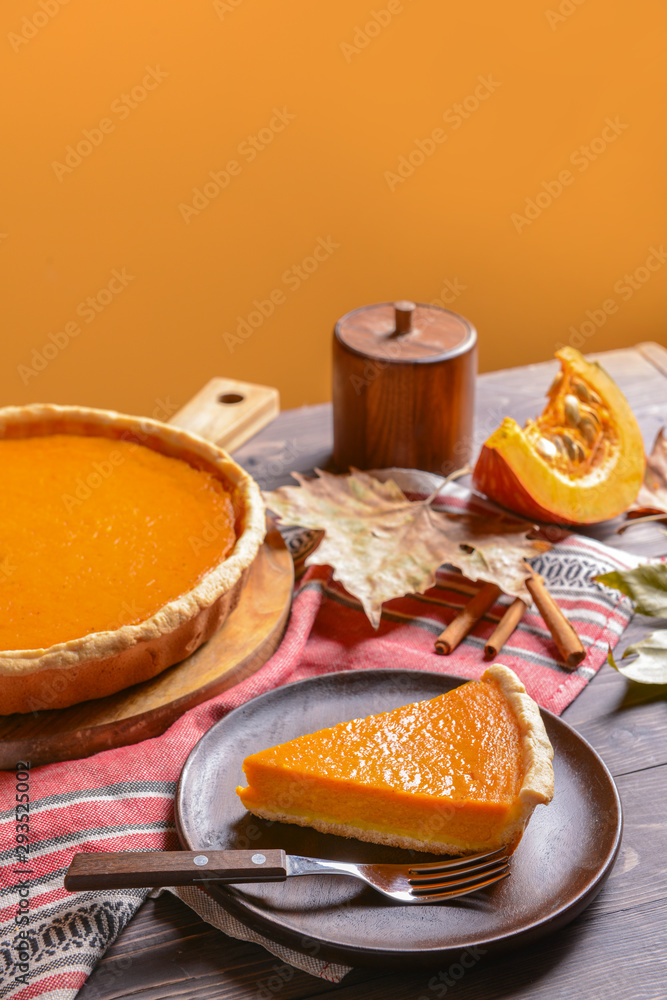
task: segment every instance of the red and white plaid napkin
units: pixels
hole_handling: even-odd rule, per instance
[[[74,852],[86,851],[179,849],[174,824],[174,795],[180,771],[191,749],[205,732],[227,712],[262,692],[306,677],[350,669],[394,668],[435,671],[475,679],[484,671],[483,647],[508,601],[500,600],[454,653],[445,658],[434,654],[434,639],[467,600],[473,588],[457,574],[441,571],[436,586],[424,594],[396,599],[385,605],[380,628],[374,633],[357,601],[331,580],[331,570],[316,566],[306,572],[296,594],[287,633],[278,651],[256,674],[219,696],[187,712],[162,736],[78,761],[58,763],[30,769],[29,855],[23,864],[17,851],[16,774],[3,771],[0,781],[0,998],[71,1000],[98,961],[147,896],[148,890],[66,893],[62,880]],[[533,563],[582,639],[589,655],[574,673],[557,665],[557,652],[541,617],[531,608],[498,657],[518,674],[539,705],[559,714],[591,680],[626,627],[632,614],[629,600],[591,581],[596,574],[630,566],[637,560],[586,538],[570,535]],[[349,970],[283,949],[235,921],[201,889],[178,890],[178,895],[202,916],[232,936],[257,941],[286,962],[335,982]],[[460,510],[466,500],[459,489],[445,507]]]

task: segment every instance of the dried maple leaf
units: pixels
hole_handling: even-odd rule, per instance
[[[634,502],[629,508],[626,516],[633,520],[642,517],[655,515],[656,519],[667,518],[667,440],[662,429],[658,433],[651,454],[647,457],[647,461],[644,481]]]
[[[551,547],[549,543],[525,537],[533,525],[504,519],[447,514],[432,510],[430,500],[411,502],[391,479],[384,483],[367,474],[357,471],[347,476],[336,476],[316,469],[318,478],[309,480],[293,472],[299,487],[283,487],[263,495],[267,506],[278,515],[283,523],[324,530],[325,534],[320,546],[306,558],[306,565],[323,564],[332,566],[335,579],[340,581],[347,591],[358,598],[374,628],[379,626],[382,603],[408,593],[422,593],[434,584],[436,569],[444,563],[458,567],[471,581],[494,582],[506,593],[532,603],[524,584],[528,573],[524,562]]]

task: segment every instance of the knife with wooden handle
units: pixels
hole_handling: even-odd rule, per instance
[[[64,884],[66,889],[73,892],[89,889],[152,887],[179,885],[196,885],[203,882],[238,883],[265,881],[283,882],[287,877],[286,854],[281,850],[252,851],[248,850],[203,850],[198,852],[186,851],[163,852],[159,851],[139,852],[92,852],[75,854],[65,876]]]

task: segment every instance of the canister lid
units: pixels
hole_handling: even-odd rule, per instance
[[[477,337],[475,327],[460,315],[437,306],[407,301],[397,301],[392,303],[382,303],[361,307],[344,315],[335,325],[335,335],[344,346],[360,355],[397,363],[434,362],[458,355],[474,347]]]

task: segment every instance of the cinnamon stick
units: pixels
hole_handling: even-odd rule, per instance
[[[494,584],[485,583],[477,592],[468,603],[437,638],[435,644],[435,652],[446,656],[454,650],[497,599],[501,592],[500,588]]]
[[[488,640],[485,646],[485,658],[490,659],[495,657],[510,636],[516,628],[521,620],[528,606],[521,598],[516,598],[508,607],[493,633]]]
[[[575,668],[586,658],[586,652],[576,632],[546,588],[543,578],[531,570],[531,575],[526,581],[526,585],[552,636],[565,665],[570,668]]]

